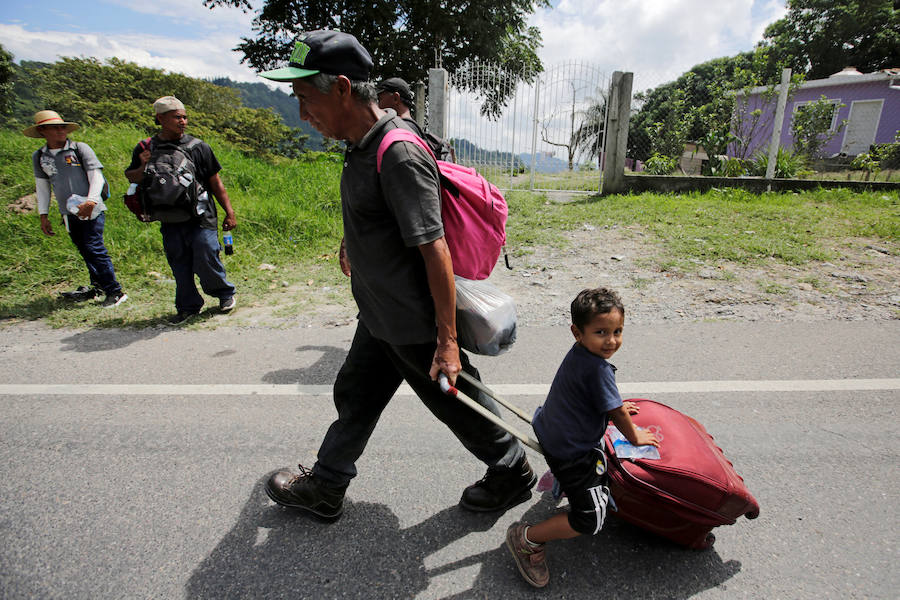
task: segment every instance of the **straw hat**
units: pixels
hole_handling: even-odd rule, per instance
[[[37,112],[34,116],[34,120],[35,124],[23,130],[23,134],[28,137],[39,138],[43,137],[38,131],[38,127],[44,125],[66,125],[66,133],[70,133],[80,128],[77,123],[64,121],[55,111],[47,110]]]

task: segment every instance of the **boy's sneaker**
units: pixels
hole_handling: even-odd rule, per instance
[[[273,474],[266,483],[265,489],[267,494],[273,501],[282,506],[304,510],[309,512],[327,521],[336,521],[341,515],[343,511],[343,499],[347,486],[333,487],[327,485],[313,475],[311,471],[299,464],[300,474],[295,474],[288,471],[280,471]]]
[[[226,313],[231,311],[235,307],[236,303],[235,297],[233,296],[226,299],[220,299],[220,305],[219,307],[221,312]]]
[[[77,302],[89,300],[94,298],[100,294],[100,291],[93,287],[85,286],[81,286],[75,290],[63,292],[59,292],[61,297],[67,300]]]
[[[533,546],[527,542],[524,536],[526,523],[515,522],[508,528],[506,536],[506,544],[512,554],[520,572],[529,584],[538,588],[546,586],[549,581],[549,569],[546,561],[545,544]]]
[[[531,489],[538,481],[524,455],[513,467],[489,467],[483,478],[465,489],[459,503],[463,508],[477,512],[487,512],[507,509],[528,500],[531,496]]]
[[[170,325],[179,325],[184,323],[200,313],[196,311],[179,311],[174,315],[168,318],[167,320]]]
[[[107,294],[105,298],[101,303],[102,308],[109,308],[117,306],[122,303],[126,301],[129,297],[123,292],[112,294]]]

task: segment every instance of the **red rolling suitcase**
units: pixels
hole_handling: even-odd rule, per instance
[[[637,426],[652,430],[660,440],[659,459],[620,459],[615,454],[611,426],[604,435],[611,493],[617,508],[617,517],[692,549],[706,549],[714,543],[716,537],[710,532],[715,526],[734,524],[742,514],[751,520],[759,515],[759,505],[712,437],[699,422],[661,403],[644,399],[631,399],[641,410],[631,418]],[[528,434],[517,430],[449,384],[443,373],[439,379],[443,390],[455,396],[481,415],[509,432],[535,451],[543,453],[538,441]],[[513,412],[524,421],[531,423],[530,416],[463,372],[460,376]]]
[[[659,449],[660,459],[619,459],[610,449],[608,465],[611,493],[618,508],[617,517],[690,548],[701,549],[711,546],[716,537],[710,532],[716,526],[734,524],[741,515],[751,519],[758,517],[760,507],[719,447],[703,426],[695,420],[666,405],[646,399],[632,399],[641,410],[631,417],[637,426],[650,429],[661,439]],[[606,448],[614,448],[609,428],[605,435]]]

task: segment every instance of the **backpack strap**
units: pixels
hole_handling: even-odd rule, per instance
[[[390,145],[397,141],[406,141],[414,143],[425,149],[428,154],[436,161],[435,155],[427,143],[411,131],[401,128],[395,128],[386,133],[379,144],[376,155],[376,171],[380,174],[383,156]]]

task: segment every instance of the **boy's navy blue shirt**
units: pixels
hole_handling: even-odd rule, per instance
[[[601,357],[590,352],[576,342],[565,357],[555,376],[546,400],[543,405],[537,408],[533,420],[533,428],[544,451],[557,459],[570,460],[577,458],[594,448],[599,447],[608,422],[608,412],[621,406],[622,402],[615,380],[615,367]]]

